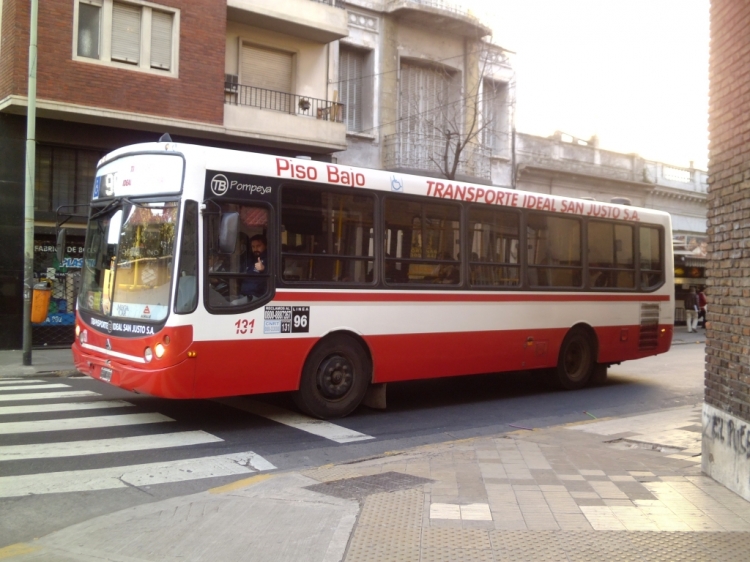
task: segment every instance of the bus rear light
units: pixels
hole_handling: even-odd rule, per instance
[[[150,347],[147,347],[144,351],[144,358],[147,363],[151,362],[153,358],[153,353]]]
[[[157,343],[154,348],[154,351],[157,358],[158,359],[162,358],[165,352],[165,347],[161,343]]]

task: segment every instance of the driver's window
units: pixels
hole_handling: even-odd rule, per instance
[[[207,240],[205,257],[206,285],[206,303],[208,307],[218,309],[244,306],[267,296],[270,289],[270,274],[268,258],[268,210],[263,207],[223,203],[219,205],[221,212],[208,214]],[[233,253],[221,253],[219,245],[219,239],[222,216],[230,213],[239,213],[239,226]]]

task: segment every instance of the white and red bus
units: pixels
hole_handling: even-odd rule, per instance
[[[76,322],[75,363],[82,372],[125,389],[167,398],[200,398],[291,391],[300,409],[320,418],[345,416],[360,404],[368,390],[392,381],[549,368],[561,386],[571,390],[604,378],[609,365],[669,351],[672,339],[674,299],[670,217],[666,212],[300,159],[165,142],[127,146],[100,160],[93,192]]]

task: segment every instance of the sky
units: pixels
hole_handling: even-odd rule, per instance
[[[709,45],[709,0],[463,0],[493,28],[493,42],[515,52],[514,65],[516,77],[516,130],[547,137],[558,130],[585,140],[596,133],[601,148],[626,153],[636,153],[645,158],[679,166],[689,166],[692,161],[696,167],[705,169],[707,164],[708,59]]]

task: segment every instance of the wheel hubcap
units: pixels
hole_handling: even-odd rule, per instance
[[[327,398],[334,399],[343,397],[351,388],[353,383],[353,365],[346,357],[338,355],[333,355],[322,361],[319,367],[317,376],[318,388],[322,394]]]

